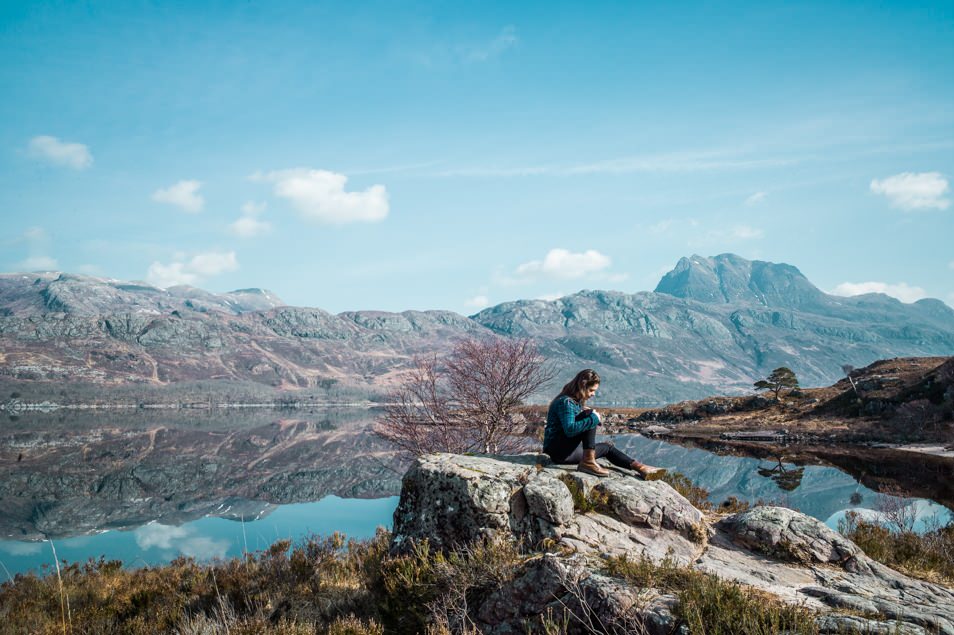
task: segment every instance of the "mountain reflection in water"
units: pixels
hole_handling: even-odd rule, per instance
[[[263,549],[279,539],[299,540],[311,534],[326,535],[338,530],[352,537],[370,537],[378,526],[389,527],[406,465],[396,451],[370,431],[376,412],[357,408],[317,409],[281,412],[270,410],[160,411],[31,414],[0,425],[0,562],[11,574],[52,564],[51,538],[61,559],[78,562],[104,555],[133,566],[166,562],[180,555],[201,558],[240,556],[243,552]],[[796,466],[776,460],[724,456],[633,435],[615,436],[616,445],[642,460],[678,471],[710,491],[714,504],[729,497],[787,505],[833,524],[849,508],[876,509],[879,495],[835,467]],[[951,516],[944,508],[926,501],[919,502],[922,517],[937,513],[943,522]]]
[[[382,498],[399,494],[403,466],[396,452],[368,430],[374,415],[359,409],[317,410],[313,412],[232,411],[222,420],[199,413],[129,413],[121,420],[111,421],[92,415],[65,418],[39,415],[2,426],[0,436],[0,538],[19,540],[54,539],[114,529],[133,528],[152,521],[174,526],[209,515],[237,519],[256,518],[271,513],[276,505],[318,501],[330,495],[351,499]]]

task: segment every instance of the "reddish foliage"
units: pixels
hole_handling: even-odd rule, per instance
[[[522,447],[524,440],[514,437],[513,414],[526,398],[554,377],[553,369],[545,365],[532,340],[492,338],[463,340],[458,343],[442,364],[437,357],[419,359],[400,386],[389,395],[389,403],[378,423],[377,431],[400,448],[414,455],[440,451],[458,453],[473,452],[494,453],[515,451]]]

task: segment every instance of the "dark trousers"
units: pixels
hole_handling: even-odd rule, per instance
[[[630,469],[634,460],[611,444],[603,442],[595,443],[596,429],[594,428],[572,437],[568,437],[561,435],[550,444],[544,451],[556,464],[578,464],[583,457],[583,450],[594,449],[596,458],[607,458],[612,464],[623,468]]]

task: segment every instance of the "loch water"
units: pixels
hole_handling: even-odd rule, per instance
[[[354,538],[369,538],[381,527],[390,528],[405,465],[398,453],[371,431],[377,412],[362,408],[316,408],[304,410],[245,409],[24,413],[15,420],[0,421],[0,582],[21,572],[49,570],[54,564],[53,548],[60,561],[83,562],[91,558],[121,559],[127,566],[162,564],[182,555],[200,560],[234,557],[261,550],[282,539],[297,541],[338,532]],[[634,435],[617,435],[611,439],[621,448],[645,462],[678,471],[711,492],[714,504],[729,498],[787,505],[835,526],[849,509],[876,520],[884,507],[903,503],[917,512],[918,530],[951,520],[950,510],[932,500],[885,496],[875,492],[844,471],[825,465],[796,466],[783,460],[722,455]]]

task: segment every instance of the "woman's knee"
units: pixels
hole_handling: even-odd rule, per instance
[[[614,447],[612,443],[604,442],[600,442],[595,445],[595,450],[597,457],[604,457],[609,454]]]

